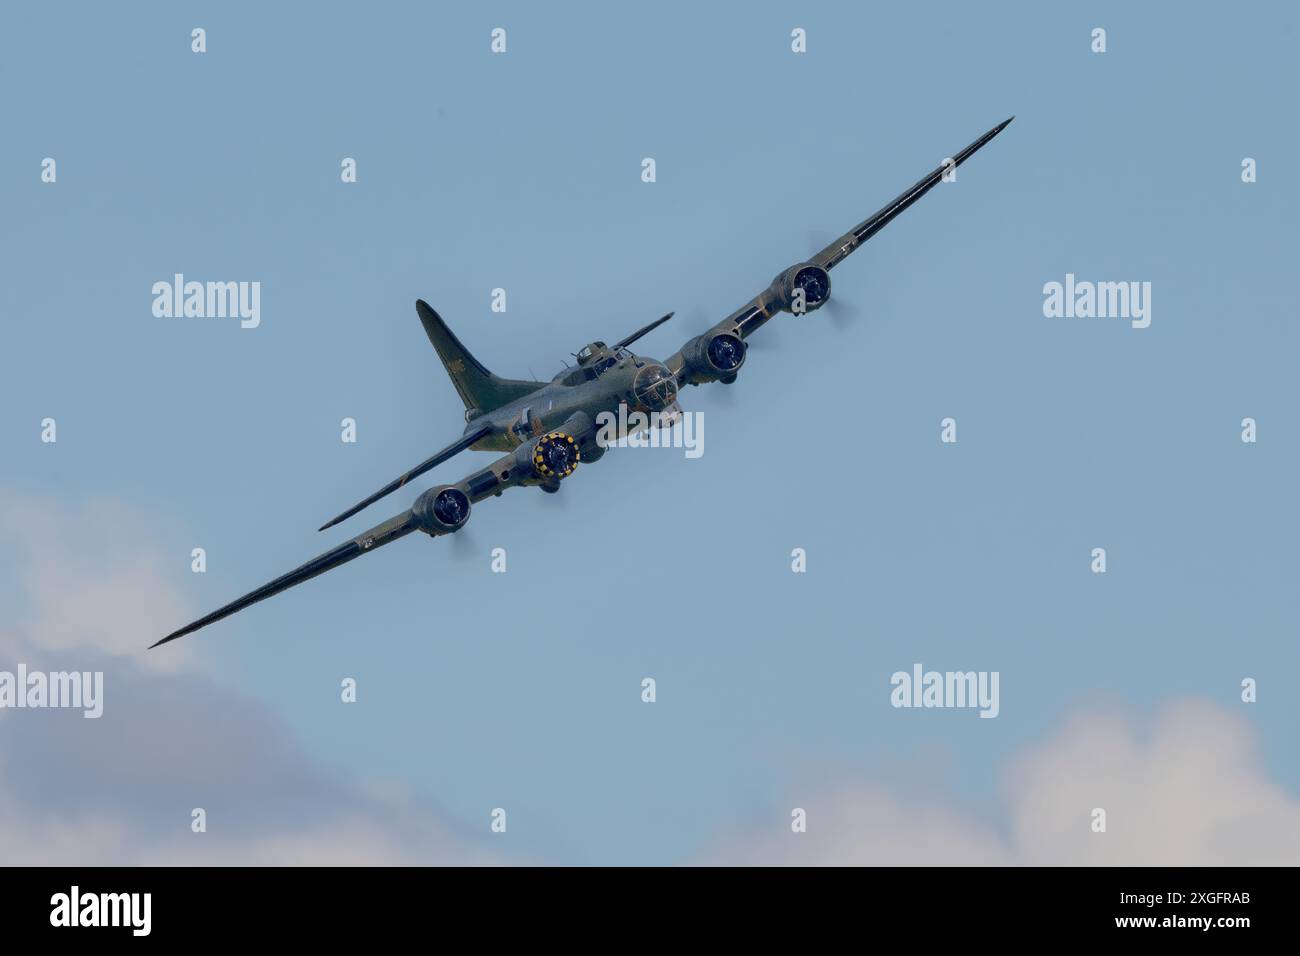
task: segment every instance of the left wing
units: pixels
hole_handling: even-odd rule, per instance
[[[742,341],[780,312],[800,314],[819,308],[830,296],[830,271],[943,179],[945,173],[961,164],[1010,124],[1012,116],[989,131],[918,181],[882,208],[806,261],[795,264],[778,275],[766,289],[702,335],[691,340],[665,363],[681,382],[696,384],[715,380],[730,381],[743,361],[745,346]]]
[[[815,255],[810,262],[827,270],[832,269],[942,180],[944,174],[958,166],[986,144],[1012,122],[1013,116],[994,127],[953,157],[923,177],[892,201]]]

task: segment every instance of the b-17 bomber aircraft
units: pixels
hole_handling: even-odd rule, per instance
[[[347,519],[466,449],[504,451],[505,455],[457,483],[433,487],[419,496],[410,508],[287,573],[162,638],[152,648],[180,638],[417,530],[433,537],[454,533],[467,524],[473,504],[517,486],[535,486],[553,494],[582,462],[597,462],[606,450],[597,439],[601,413],[618,414],[621,406],[643,414],[633,421],[681,414],[677,402],[681,386],[734,382],[746,361],[747,339],[779,312],[801,314],[821,308],[831,293],[829,272],[1010,124],[1013,117],[997,125],[814,256],[782,271],[754,298],[662,362],[631,352],[628,346],[671,318],[671,312],[610,346],[596,340],[577,352],[578,365],[564,369],[550,383],[502,378],[488,371],[461,343],[436,312],[422,300],[415,303],[419,318],[466,408],[463,436],[322,526],[322,531]]]

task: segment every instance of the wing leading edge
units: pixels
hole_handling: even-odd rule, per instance
[[[332,569],[338,567],[375,548],[399,539],[416,530],[418,526],[410,510],[379,525],[360,536],[316,557],[300,566],[157,641],[150,649],[180,638]]]
[[[703,334],[690,341],[666,361],[668,368],[680,376],[688,374],[686,353],[705,339],[723,333],[744,340],[779,312],[793,312],[797,310],[793,297],[797,287],[802,291],[807,312],[820,306],[829,295],[829,271],[841,262],[940,182],[947,171],[961,165],[1011,123],[1014,115],[993,128],[915,183],[890,202],[808,260],[794,265],[778,275],[766,289]]]
[[[336,547],[159,640],[151,648],[183,637],[376,549],[419,530],[433,538],[457,532],[468,520],[472,503],[495,496],[512,487],[541,485],[552,491],[575,470],[584,450],[590,452],[595,446],[597,430],[590,416],[578,411],[557,430],[535,438],[458,483],[432,488],[420,495],[409,510]]]
[[[951,163],[945,162],[922,178],[881,209],[815,255],[810,261],[828,270],[833,268],[941,181],[944,174],[960,165],[1015,120],[1013,116],[994,127],[962,150],[952,158]]]

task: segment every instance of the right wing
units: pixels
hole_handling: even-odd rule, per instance
[[[541,485],[552,491],[577,468],[582,448],[594,449],[597,429],[587,413],[577,412],[558,429],[533,439],[457,484],[437,487],[422,493],[410,509],[162,638],[150,648],[176,640],[347,562],[367,552],[418,530],[435,537],[456,532],[468,521],[471,503],[497,495],[509,487]]]
[[[189,634],[318,575],[348,562],[369,550],[398,539],[418,528],[412,511],[407,511],[366,532],[358,537],[327,552],[172,633],[150,646],[151,649]]]

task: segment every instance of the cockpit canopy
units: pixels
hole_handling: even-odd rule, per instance
[[[576,355],[579,367],[586,370],[588,379],[597,377],[623,360],[632,358],[631,352],[624,348],[619,348],[612,350],[603,342],[597,341],[584,346]]]

